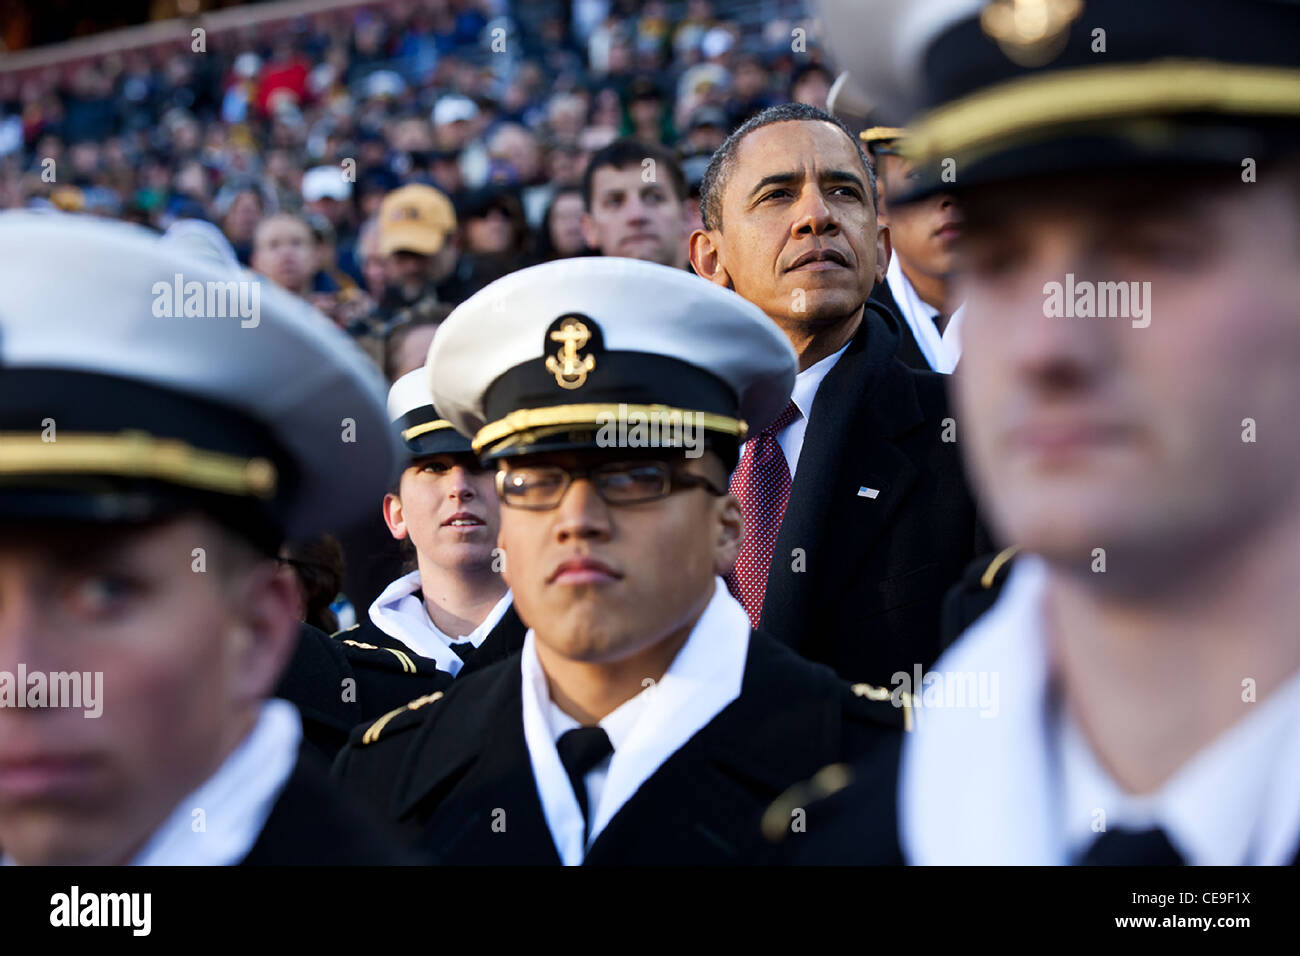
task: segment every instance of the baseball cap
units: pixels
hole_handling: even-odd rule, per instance
[[[312,202],[325,198],[330,198],[340,201],[345,201],[351,196],[352,183],[343,177],[342,168],[334,166],[320,166],[307,170],[303,176],[301,186],[303,201]]]
[[[457,227],[455,211],[447,196],[433,187],[421,184],[409,184],[388,194],[381,203],[378,215],[378,253],[386,256],[398,251],[408,251],[432,256],[442,249],[448,237]]]
[[[477,105],[470,98],[456,94],[450,94],[439,99],[435,105],[432,114],[432,121],[435,126],[447,125],[459,121],[471,120],[477,117],[479,113]]]

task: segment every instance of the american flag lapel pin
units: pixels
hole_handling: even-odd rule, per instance
[[[880,490],[866,486],[862,486],[858,489],[857,496],[872,499],[877,498]]]

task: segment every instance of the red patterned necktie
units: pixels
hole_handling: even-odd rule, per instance
[[[777,438],[779,432],[798,418],[801,412],[791,401],[780,416],[745,444],[741,459],[730,480],[730,490],[740,500],[745,528],[745,539],[734,569],[726,578],[729,589],[745,608],[753,628],[758,626],[763,606],[767,576],[772,560],[775,543],[789,498],[791,487],[791,473]]]

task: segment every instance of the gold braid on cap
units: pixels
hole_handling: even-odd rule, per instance
[[[278,479],[276,467],[263,457],[247,458],[200,449],[180,440],[158,438],[142,431],[123,431],[115,434],[85,433],[56,433],[53,441],[45,441],[38,432],[0,433],[0,475],[106,475],[159,480],[177,485],[230,495],[267,499],[274,495]]]
[[[1143,64],[1074,68],[1025,76],[973,93],[929,112],[909,129],[902,150],[907,158],[924,162],[966,151],[995,150],[1015,142],[1034,139],[1037,133],[1067,124],[1187,112],[1266,117],[1300,116],[1300,69],[1226,64],[1218,61],[1170,58]]]
[[[448,420],[439,419],[413,426],[402,431],[401,436],[403,440],[408,441],[432,431],[453,428],[452,424]]]
[[[481,427],[472,441],[472,449],[479,454],[487,446],[522,433],[536,432],[550,434],[575,426],[602,426],[618,423],[619,417],[633,414],[659,418],[672,415],[689,416],[703,428],[736,437],[741,442],[747,437],[748,427],[745,421],[718,414],[657,404],[586,403],[517,410],[496,421]]]

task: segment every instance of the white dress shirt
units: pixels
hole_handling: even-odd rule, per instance
[[[521,658],[523,727],[542,810],[560,858],[565,865],[581,865],[587,850],[617,813],[662,764],[740,695],[749,644],[750,625],[743,607],[730,594],[721,578],[716,579],[712,598],[662,678],[599,721],[614,747],[613,754],[585,776],[592,825],[587,843],[583,844],[584,818],[555,745],[560,735],[579,724],[555,706],[550,696],[548,682],[537,657],[533,630],[527,632]]]
[[[848,343],[839,350],[797,374],[791,398],[801,414],[777,434],[777,441],[784,455],[793,481],[816,394],[823,380],[848,348]]]
[[[478,649],[509,608],[513,599],[512,592],[508,590],[479,625],[467,635],[458,637],[445,634],[432,622],[421,596],[415,593],[421,589],[420,573],[417,569],[391,582],[372,604],[369,610],[370,620],[383,632],[399,640],[419,655],[433,660],[438,668],[456,676],[464,663],[452,650],[453,645],[467,641]]]
[[[903,271],[898,256],[892,255],[887,269],[886,280],[902,318],[911,330],[918,345],[931,369],[943,373],[952,373],[959,359],[961,352],[960,332],[964,307],[959,307],[949,318],[941,334],[933,318],[940,312],[923,301]]]
[[[924,721],[905,739],[900,777],[900,833],[906,860],[919,864],[972,865],[1063,865],[1076,859],[1098,835],[1092,829],[1101,809],[1106,829],[1161,827],[1188,864],[1290,864],[1300,846],[1300,673],[1293,676],[1252,711],[1192,757],[1156,793],[1140,797],[1125,793],[1108,775],[1077,728],[1050,694],[1048,654],[1043,610],[1048,570],[1041,558],[1026,556],[1018,558],[999,600],[935,665],[936,672],[999,673],[1002,696],[995,719],[983,719],[977,709],[927,708]]]

